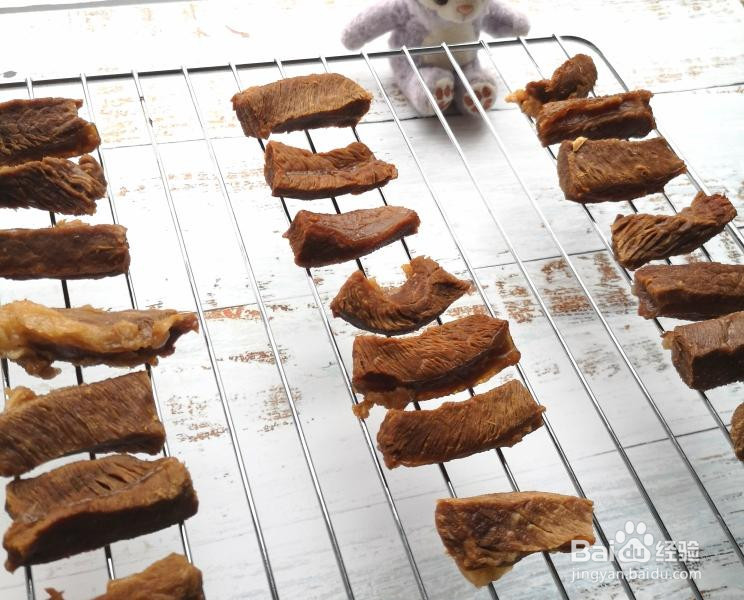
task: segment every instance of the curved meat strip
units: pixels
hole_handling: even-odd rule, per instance
[[[731,436],[734,444],[735,454],[740,460],[744,461],[744,403],[739,405],[732,416],[731,425]]]

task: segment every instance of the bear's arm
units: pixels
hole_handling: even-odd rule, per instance
[[[350,50],[358,50],[367,43],[382,35],[391,31],[407,21],[410,16],[407,5],[405,0],[385,0],[370,7],[355,17],[344,30],[342,36],[342,43]]]
[[[490,4],[483,18],[483,30],[495,37],[516,36],[526,35],[530,27],[529,20],[525,14],[499,1],[494,0]]]

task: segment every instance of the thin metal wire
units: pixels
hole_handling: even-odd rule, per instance
[[[487,310],[493,317],[497,316],[466,252],[432,186],[409,137],[406,133],[389,97],[367,53],[363,51],[362,55],[380,91],[412,157],[422,177],[424,183],[450,235]],[[586,498],[586,494],[548,418],[543,414],[543,422],[563,465],[574,487],[579,495]],[[522,366],[516,365],[518,373],[535,400],[539,403],[539,398],[527,375]],[[609,542],[605,533],[597,518],[593,514],[593,522],[602,543],[605,547],[609,549]],[[625,578],[621,578],[621,583],[627,595],[631,597],[636,597]],[[617,439],[600,406],[599,413],[611,435]],[[579,369],[579,376],[589,394],[594,395],[582,374]],[[612,562],[618,572],[624,571],[613,553]],[[626,463],[633,474],[634,470],[625,454]],[[643,488],[642,493],[649,503],[650,499]],[[656,509],[651,501],[652,510]]]
[[[108,183],[106,192],[108,205],[112,216],[112,220],[115,225],[120,224],[112,190],[111,178],[100,146],[96,151],[96,153],[104,174],[104,178]],[[146,364],[145,369],[150,379],[158,421],[165,422],[154,376],[151,366]],[[80,80],[87,109],[92,121],[96,122],[95,111],[85,73],[80,73]],[[193,558],[185,524],[182,520],[178,525],[179,533],[185,556],[189,562],[193,564]],[[137,300],[134,285],[132,279],[131,271],[127,270],[124,275],[131,306],[135,310],[139,310],[139,304]],[[172,456],[167,438],[164,442],[162,454],[167,458]]]
[[[604,246],[631,287],[633,283],[633,279],[627,270],[616,259],[610,243],[589,207],[585,204],[581,204],[595,231],[602,241]],[[729,430],[705,392],[697,390],[698,394],[704,402],[707,409],[730,445],[733,446],[733,444]],[[498,66],[492,53],[485,43],[481,42],[489,57],[491,63],[509,92],[511,92],[511,88]],[[534,56],[529,49],[526,42],[523,38],[518,38],[530,58],[540,77],[545,77]],[[536,130],[534,121],[528,114],[522,113],[534,132]],[[544,147],[553,162],[558,161],[551,147]],[[658,318],[651,319],[662,334],[665,330]],[[676,213],[676,208],[666,193],[662,193],[672,210]],[[702,251],[709,261],[714,260],[703,246]],[[640,212],[633,202],[627,202],[635,213]],[[672,264],[670,260],[666,259],[668,265]]]
[[[484,122],[493,136],[514,176],[536,212],[540,217],[545,227],[582,290],[632,376],[669,438],[717,520],[721,528],[733,547],[740,561],[744,565],[744,555],[719,510],[657,405],[587,287],[566,250],[560,242],[552,227],[516,168],[500,136],[480,104],[473,90],[459,65],[445,43],[443,48],[468,93],[473,100]],[[486,207],[500,230],[503,231],[489,202],[475,178],[466,157],[440,110],[441,121],[457,150],[472,179],[473,183]],[[410,63],[414,65],[411,55],[403,48]],[[429,91],[420,77],[420,83]],[[688,579],[692,585],[693,580]]]
[[[152,122],[137,71],[132,71],[131,75],[135,85],[160,175],[164,192],[178,240],[180,250],[195,305],[197,317],[201,327],[221,403],[245,495],[247,500],[272,598],[278,599],[278,592],[268,552],[244,461],[241,446],[222,379],[207,322],[203,309],[189,255],[171,193],[167,176],[154,131]]]
[[[400,517],[391,491],[378,457],[367,425],[364,420],[359,419],[359,423],[389,507],[414,576],[421,597],[425,599],[429,597]],[[315,302],[321,316],[326,333],[330,340],[335,359],[341,371],[348,394],[353,405],[358,403],[349,375],[345,368],[339,347],[336,341],[316,285],[309,268],[304,270]],[[238,89],[243,89],[238,71],[234,64],[229,64]],[[283,211],[290,224],[291,220],[286,204],[282,198]],[[263,141],[259,139],[258,141],[262,151],[266,151]],[[230,206],[232,209],[232,203],[230,199]]]
[[[338,541],[312,458],[304,431],[275,337],[270,322],[269,317],[256,275],[235,214],[232,208],[226,183],[212,143],[207,131],[205,122],[187,68],[183,66],[182,71],[211,160],[218,176],[218,184],[240,248],[244,263],[249,275],[266,334],[270,344],[280,378],[285,391],[299,440],[332,546],[347,596],[353,598],[354,594]]]

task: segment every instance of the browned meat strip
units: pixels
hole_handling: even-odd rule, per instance
[[[337,149],[326,153],[316,153],[271,141],[266,148],[264,173],[267,183],[271,188],[273,196],[306,200],[334,197],[349,193],[358,194],[385,185],[391,180],[398,177],[396,166],[377,159],[367,146],[359,142],[355,142],[344,148]]]
[[[0,103],[0,165],[15,165],[52,156],[67,158],[91,152],[97,148],[101,141],[95,125],[79,117],[77,113],[83,101],[61,98],[40,98],[28,100],[18,99]]]
[[[553,74],[550,80],[541,80],[528,83],[524,90],[520,89],[506,97],[506,101],[518,103],[522,111],[532,117],[537,116],[543,104],[573,98],[585,98],[596,83],[597,77],[596,67],[591,57],[584,54],[577,54],[559,66]]]
[[[65,159],[47,157],[40,161],[33,161],[10,167],[0,167],[0,208],[33,208],[68,215],[93,215],[96,210],[96,200],[104,197],[106,193],[106,183],[102,168],[91,155],[83,155],[77,164]]]
[[[661,316],[690,320],[700,320],[712,318],[739,311],[744,311],[744,265],[728,265],[715,263],[697,263],[682,265],[648,265],[635,272],[634,293],[639,297],[639,315],[649,319]]]
[[[652,96],[651,92],[644,90],[630,92],[595,98],[579,98],[549,103],[542,107],[536,121],[537,133],[542,145],[546,146],[565,140],[573,140],[581,136],[591,139],[644,137],[655,128],[655,122],[649,102]]]
[[[696,195],[691,205],[674,216],[642,214],[635,214],[617,217],[612,226],[612,239],[613,251],[619,263],[628,269],[635,269],[653,260],[666,258],[691,252],[723,231],[726,225],[736,217],[737,211],[725,196],[719,194],[707,196],[701,192]]]
[[[374,279],[369,279],[360,271],[355,271],[347,280],[331,304],[333,315],[341,318],[361,329],[388,335],[397,335],[412,332],[429,323],[441,315],[448,307],[470,289],[470,283],[459,279],[450,274],[429,258],[417,257],[403,267],[407,281],[399,288],[392,290],[385,290],[378,285]]]
[[[91,384],[63,388],[39,397],[27,388],[20,387],[9,391],[5,411],[0,414],[0,475],[7,477],[19,475],[55,458],[82,451],[99,452],[141,452],[156,454],[162,449],[165,439],[164,427],[157,417],[149,378],[145,372],[138,372]]]
[[[155,365],[159,356],[170,356],[175,350],[175,344],[180,336],[191,331],[198,331],[198,320],[194,313],[180,313],[173,310],[147,310],[103,311],[88,306],[69,309],[50,308],[28,301],[16,301],[0,307],[0,355],[19,364],[30,374],[45,378],[55,377],[60,371],[51,367],[53,361],[60,360],[81,366],[104,364],[111,366],[133,366],[147,364]]]
[[[499,578],[512,569],[519,560],[535,552],[571,552],[571,541],[584,542],[592,546],[595,541],[592,524],[593,502],[587,499],[545,492],[513,492],[490,494],[468,498],[438,500],[435,517],[437,529],[446,549],[466,578],[479,587]]]
[[[262,86],[251,87],[233,96],[232,104],[246,136],[267,139],[270,133],[287,132],[311,128],[355,126],[370,108],[372,95],[352,80],[335,73],[328,73],[288,78]]]
[[[106,593],[96,597],[92,600],[204,600],[201,571],[190,563],[183,555],[171,554],[165,558],[154,563],[143,571],[125,578],[108,581]],[[49,587],[46,591],[50,594],[50,600],[64,600],[63,594]]]
[[[732,416],[731,427],[731,435],[734,446],[735,454],[740,460],[744,461],[744,403],[739,405]]]
[[[672,350],[672,361],[682,379],[690,388],[704,391],[739,381],[744,381],[744,312],[736,312],[722,317],[676,327],[673,331],[664,334],[664,347]]]
[[[416,211],[396,206],[384,206],[377,208],[356,210],[341,214],[327,214],[315,213],[303,210],[297,213],[289,229],[283,236],[288,239],[294,254],[296,265],[307,268],[340,263],[367,255],[384,246],[417,232],[420,222]]]
[[[663,137],[640,141],[610,140],[590,140],[579,138],[572,142],[562,142],[558,157],[559,184],[567,199],[583,203],[630,200],[649,194],[662,191],[668,181],[686,171],[686,166],[669,147]]]
[[[354,407],[355,415],[366,419],[373,404],[401,409],[414,400],[424,400],[452,394],[485,381],[505,368],[519,362],[520,355],[510,336],[508,322],[481,315],[473,315],[432,328],[417,336],[404,338],[388,338],[366,335],[356,336],[353,348],[353,384],[356,391],[364,396],[364,401]]]
[[[14,521],[3,538],[3,545],[9,554],[4,566],[12,572],[20,566],[45,563],[97,548],[120,540],[129,539],[165,528],[191,517],[197,512],[198,502],[187,468],[175,458],[164,458],[153,461],[142,461],[130,455],[114,455],[95,460],[87,460],[68,464],[34,478],[14,480],[6,487],[6,510]]]
[[[131,262],[125,227],[118,225],[89,225],[80,221],[62,222],[53,227],[41,229],[24,229],[0,230],[0,277],[20,280],[46,278],[69,279],[97,279],[126,273]]]
[[[378,446],[383,455],[387,467],[392,469],[400,465],[411,467],[449,461],[499,447],[510,447],[517,443],[525,436],[543,425],[542,413],[546,410],[537,404],[523,384],[513,380],[502,386],[461,402],[446,402],[436,410],[407,411],[392,409],[388,411],[377,435]]]

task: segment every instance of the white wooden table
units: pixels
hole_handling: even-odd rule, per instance
[[[188,335],[153,372],[173,454],[187,462],[201,500],[200,513],[185,524],[195,563],[203,570],[208,598],[270,598],[265,570],[222,404],[229,404],[278,594],[283,598],[346,598],[337,561],[241,249],[241,240],[250,260],[353,592],[357,598],[406,599],[421,596],[390,506],[392,501],[429,598],[488,598],[488,591],[469,586],[445,554],[433,526],[433,502],[449,493],[438,466],[384,471],[391,497],[386,497],[360,425],[350,412],[351,400],[305,271],[295,267],[285,240],[286,216],[263,182],[261,148],[241,135],[228,101],[236,87],[229,70],[191,75],[220,170],[214,165],[183,76],[142,77],[142,87],[194,279],[190,283],[133,79],[90,82],[90,92],[118,220],[128,227],[133,256],[131,275],[138,306],[196,310],[195,291],[207,324],[215,370],[203,335]],[[593,499],[600,524],[610,539],[630,519],[644,522],[657,540],[664,536],[640,492],[455,150],[436,119],[415,119],[392,85],[385,59],[373,61],[416,150],[423,176],[363,62],[334,63],[334,67],[377,93],[375,105],[357,132],[381,158],[397,163],[401,176],[383,190],[388,202],[415,208],[422,218],[421,232],[408,240],[412,255],[428,254],[464,278],[469,276],[434,201],[439,200],[496,313],[509,317],[525,371],[586,494]],[[706,597],[732,599],[744,596],[744,567],[534,209],[529,204],[484,123],[455,116],[449,120],[487,201],[505,229],[673,540],[697,540],[703,549],[698,586]],[[5,80],[152,69],[340,53],[337,31],[366,2],[182,2],[23,11],[0,7],[3,47],[18,50],[3,53]],[[602,48],[631,86],[652,89],[655,115],[711,189],[726,192],[744,215],[743,151],[744,9],[735,1],[578,2],[515,1],[533,16],[535,35],[555,31],[586,36]],[[581,207],[561,199],[553,165],[519,112],[501,103],[489,115],[529,188],[640,376],[739,546],[744,540],[744,471],[703,399],[680,383],[653,323],[639,319],[629,287]],[[503,453],[517,483],[522,488],[577,493],[545,428]],[[103,550],[32,569],[38,598],[46,585],[64,589],[68,599],[83,600],[103,591],[108,575]],[[511,489],[495,452],[447,463],[447,473],[458,496]],[[111,546],[117,577],[136,572],[171,551],[183,551],[177,528]],[[542,555],[528,557],[494,586],[499,598],[560,598]],[[354,328],[331,318],[327,305],[355,264],[313,270],[313,280],[348,373]],[[72,303],[115,308],[131,306],[124,277],[101,281],[69,283]],[[552,559],[570,598],[623,598],[619,582],[572,581],[570,557],[558,554]],[[366,270],[385,284],[399,284],[406,252],[397,243],[363,260]],[[26,298],[56,306],[63,303],[59,282],[1,283],[0,301]],[[521,49],[498,48],[494,55],[508,85],[519,85],[537,75]],[[631,581],[638,598],[692,598],[685,581]],[[713,413],[726,424],[744,392],[737,384],[708,394]],[[75,382],[71,367],[53,382],[39,382],[11,365],[10,382],[42,391]],[[715,260],[741,263],[744,255],[726,234],[705,246]],[[49,225],[45,213],[4,211],[2,227]],[[0,574],[0,598],[25,599],[23,572]],[[324,130],[311,133],[319,151],[352,142],[350,130]],[[680,178],[666,188],[677,209],[689,203],[693,187]],[[603,234],[626,204],[590,208]],[[555,46],[534,46],[541,67],[549,72],[563,60]],[[338,200],[341,210],[381,205],[376,192]],[[276,68],[240,71],[244,86],[277,79]],[[448,310],[445,320],[484,308],[474,293]],[[38,87],[34,93],[82,96],[80,84]],[[658,194],[635,203],[643,211],[669,212],[669,205]],[[221,172],[242,238],[236,237],[218,177]],[[608,72],[601,68],[598,93],[620,91]],[[109,377],[114,369],[83,369],[86,382]],[[90,222],[112,222],[112,211],[104,201]],[[373,439],[384,414],[377,409],[367,422]],[[303,133],[277,136],[293,145],[308,145]],[[315,64],[287,68],[289,74],[323,70]],[[312,210],[333,211],[330,201],[317,201]],[[290,200],[289,214],[308,204]],[[608,573],[614,567],[600,562],[594,571]],[[2,89],[2,99],[20,91]],[[517,376],[513,369],[496,379]]]

